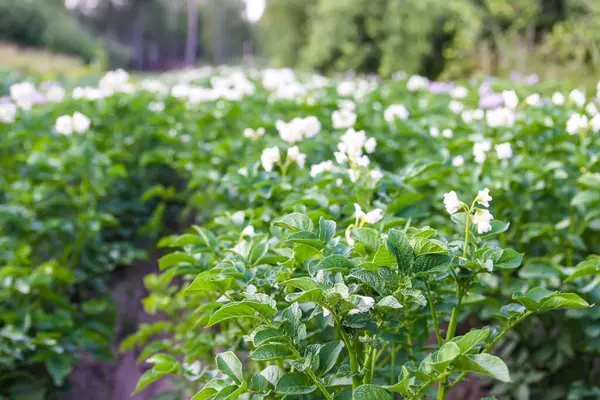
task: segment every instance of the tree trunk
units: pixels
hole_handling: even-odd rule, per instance
[[[188,27],[186,44],[185,61],[185,66],[192,66],[195,64],[196,58],[197,41],[198,33],[198,20],[197,7],[196,0],[187,0],[188,16]]]

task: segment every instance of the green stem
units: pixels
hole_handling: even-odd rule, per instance
[[[396,353],[395,348],[392,348],[391,359],[391,376],[390,385],[393,386],[396,382],[396,367],[395,363]]]
[[[430,305],[431,313],[435,331],[437,341],[440,347],[443,343],[443,341],[439,326],[439,321],[437,315],[430,288],[429,283],[426,278],[424,282],[426,287],[427,298]]]
[[[327,400],[333,400],[333,398],[330,393],[329,393],[325,387],[318,379],[310,368],[306,369],[306,372],[311,378]]]
[[[349,355],[350,369],[352,374],[353,390],[354,390],[360,386],[360,377],[357,375],[359,371],[359,366],[354,347],[351,342],[347,335],[344,331],[340,321],[338,317],[329,309],[324,306],[322,306],[329,311],[333,318],[337,329],[341,337],[344,342]]]
[[[467,217],[465,231],[465,240],[463,254],[463,258],[467,259],[468,253],[468,249],[470,232],[471,216],[471,211],[470,209],[467,213]]]
[[[421,397],[426,390],[434,383],[439,380],[441,381],[444,380],[453,373],[455,372],[453,371],[448,371],[441,374],[437,377],[437,379],[429,381],[423,384],[420,388],[415,394],[411,396],[411,399],[419,400],[423,397]]]
[[[491,342],[483,349],[482,353],[487,353],[492,350],[495,345],[511,330],[522,321],[534,312],[530,311],[526,311],[523,315],[514,321],[510,324]],[[449,390],[453,389],[454,387],[464,379],[467,373],[463,372],[457,378],[449,387]]]

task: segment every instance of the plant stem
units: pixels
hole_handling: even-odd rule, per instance
[[[441,334],[439,326],[439,321],[437,315],[430,288],[429,283],[426,278],[424,281],[426,288],[427,298],[429,302],[431,311],[432,318],[434,326],[437,341],[439,346],[443,345],[443,340]]]
[[[492,350],[495,345],[511,330],[522,321],[534,312],[530,311],[526,311],[523,315],[514,321],[510,324],[491,342],[483,349],[482,353],[486,353]],[[467,374],[466,372],[462,372],[457,378],[449,387],[449,391],[453,388],[464,379]]]
[[[391,378],[390,385],[393,386],[396,382],[396,373],[395,368],[396,370],[395,359],[396,353],[395,348],[392,348],[391,359]]]
[[[421,395],[434,383],[438,380],[444,380],[450,375],[455,372],[453,371],[448,371],[439,375],[436,380],[432,380],[425,383],[421,386],[421,387],[415,394],[411,396],[411,399],[419,400],[421,399]]]
[[[310,368],[309,368],[305,370],[307,371],[306,372],[311,378],[315,383],[316,385],[323,394],[327,400],[333,400],[333,398],[322,383],[321,383]]]
[[[469,210],[467,214],[467,217],[465,231],[465,240],[463,254],[463,258],[467,259],[468,253],[468,249],[470,232],[471,216],[471,211]]]
[[[331,311],[333,310],[328,309],[334,320],[337,329],[341,337],[344,342],[349,355],[350,367],[351,373],[353,374],[352,378],[353,386],[353,391],[360,386],[360,378],[357,374],[359,371],[359,366],[354,348],[350,340],[344,331],[340,321],[338,317]],[[324,305],[323,307],[327,309]]]

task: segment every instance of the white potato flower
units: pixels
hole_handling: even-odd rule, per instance
[[[83,114],[79,112],[75,112],[72,117],[72,123],[73,131],[77,133],[83,133],[87,132],[91,124],[91,123],[90,119]]]
[[[493,218],[492,214],[486,209],[477,209],[474,214],[472,218],[474,224],[476,225],[478,233],[480,234],[489,232],[492,229],[491,222]]]
[[[591,119],[590,124],[591,128],[594,133],[596,133],[600,132],[600,114],[597,114]]]
[[[311,165],[310,174],[311,177],[315,177],[320,174],[326,171],[331,171],[334,167],[334,163],[330,160],[326,161],[324,161],[318,164]]]
[[[164,111],[165,106],[164,102],[160,101],[153,101],[155,102],[150,102],[148,105],[148,109],[152,112],[156,113],[160,113],[163,111]]]
[[[375,150],[377,143],[375,138],[373,137],[370,138],[366,140],[364,146],[365,150],[368,154],[372,154]]]
[[[468,94],[468,89],[462,86],[457,86],[452,89],[451,89],[449,93],[451,97],[457,99],[461,99],[467,96]]]
[[[493,110],[488,110],[486,114],[486,121],[490,127],[509,127],[513,125],[515,120],[515,115],[513,110],[509,108],[505,107],[501,107]]]
[[[513,154],[512,147],[510,142],[506,142],[496,145],[495,144],[495,148],[498,158],[503,160],[504,159],[508,159],[512,158]]]
[[[558,106],[564,105],[565,101],[565,98],[563,94],[559,92],[555,92],[552,96],[552,103],[555,105],[560,105]]]
[[[383,210],[378,208],[375,209],[366,213],[365,217],[365,221],[370,224],[375,224],[383,219]]]
[[[464,104],[462,102],[455,100],[451,100],[448,105],[449,108],[451,112],[455,113],[453,114],[458,114],[462,112],[464,108]]]
[[[457,195],[455,191],[451,191],[449,192],[444,194],[444,205],[446,209],[446,210],[449,214],[453,214],[457,212],[461,209],[463,203],[459,200]]]
[[[442,136],[445,138],[449,139],[453,137],[453,131],[451,129],[447,128],[442,131]]]
[[[429,132],[430,136],[436,138],[439,136],[440,132],[438,128],[436,127],[430,127]]]
[[[7,104],[0,104],[0,122],[5,123],[12,123],[15,121],[17,112],[17,108],[14,104],[10,103],[5,103]]]
[[[357,115],[351,110],[347,109],[343,109],[332,112],[332,124],[335,129],[343,129],[352,128],[355,124],[357,119]]]
[[[584,106],[586,102],[586,97],[584,92],[580,90],[576,89],[573,89],[569,94],[569,99],[573,101],[580,108]]]
[[[452,166],[456,168],[464,165],[464,158],[462,155],[458,155],[452,159]]]
[[[598,109],[594,103],[588,103],[585,108],[587,113],[592,117],[598,114]]]
[[[306,158],[306,154],[300,153],[298,146],[294,146],[287,149],[287,159],[290,161],[294,162],[301,168],[303,168],[305,164]]]
[[[412,75],[407,82],[407,89],[410,91],[416,91],[428,89],[429,85],[429,81],[427,78],[417,75]]]
[[[264,169],[268,172],[272,171],[274,165],[280,162],[281,158],[280,152],[278,147],[274,147],[270,148],[265,148],[261,155],[261,163]]]
[[[566,125],[566,130],[569,134],[573,135],[577,134],[581,131],[587,129],[589,124],[587,116],[577,113],[572,113]]]
[[[67,115],[64,115],[57,118],[55,123],[55,127],[54,128],[57,133],[64,135],[71,135],[73,132],[73,121],[71,116]]]
[[[394,123],[395,119],[406,120],[410,116],[409,112],[405,106],[401,104],[397,104],[391,105],[384,111],[384,119],[390,124]]]
[[[505,106],[514,109],[517,107],[519,100],[517,95],[516,92],[512,91],[503,91],[502,93],[502,97],[504,101]]]
[[[50,102],[59,103],[57,102],[62,102],[65,96],[65,90],[59,85],[52,85],[46,92],[46,99]]]
[[[540,105],[541,103],[541,97],[538,93],[534,93],[526,98],[525,101],[528,105],[536,107]]]
[[[489,190],[490,189],[486,188],[484,189],[479,191],[477,196],[475,200],[479,204],[484,206],[485,207],[489,207],[489,201],[492,201],[492,198],[489,194]]]

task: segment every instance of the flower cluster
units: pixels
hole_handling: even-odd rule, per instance
[[[402,120],[406,120],[410,116],[409,112],[405,106],[401,104],[396,104],[388,107],[384,112],[384,118],[389,124],[393,124],[397,119]]]
[[[87,132],[90,127],[91,123],[90,119],[81,113],[76,111],[72,116],[68,115],[65,115],[58,117],[55,123],[55,131],[60,134],[69,136],[73,133],[83,133]]]
[[[489,189],[486,188],[479,191],[477,196],[470,207],[469,207],[459,199],[455,191],[451,191],[444,194],[444,206],[449,214],[454,214],[462,209],[470,215],[473,223],[476,227],[479,234],[490,232],[492,228],[491,223],[493,216],[487,209],[492,198],[489,193]],[[475,207],[476,204],[486,208]]]
[[[280,120],[276,121],[276,128],[281,138],[288,143],[295,143],[307,138],[315,137],[321,131],[321,123],[317,118],[313,116],[308,117],[304,118],[297,117],[288,122]]]

